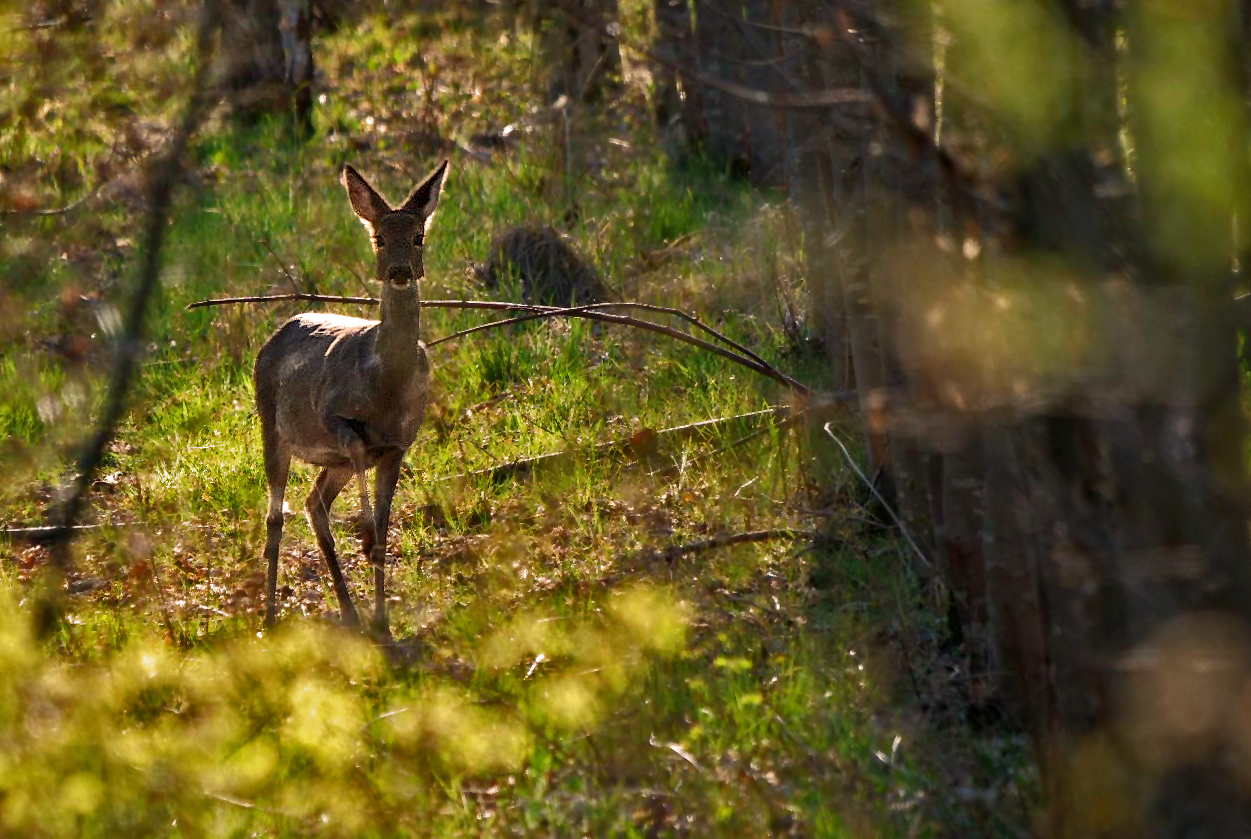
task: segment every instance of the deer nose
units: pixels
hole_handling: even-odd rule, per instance
[[[410,283],[414,277],[414,273],[411,267],[407,265],[396,265],[388,268],[387,273],[387,279],[391,284],[402,287]]]

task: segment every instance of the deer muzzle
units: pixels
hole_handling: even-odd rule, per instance
[[[414,281],[414,271],[410,266],[404,265],[397,265],[389,267],[386,274],[387,282],[397,288],[404,288]]]

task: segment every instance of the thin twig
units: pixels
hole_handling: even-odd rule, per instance
[[[175,633],[174,626],[159,566],[159,560],[153,559],[149,563],[152,573],[152,585],[155,590],[167,638],[172,643],[176,643],[178,639]]]
[[[370,295],[371,291],[368,285],[360,273],[348,263],[331,256],[332,261],[336,265],[348,271],[356,280],[366,295]]]
[[[273,816],[277,816],[297,821],[298,816],[289,812],[267,808],[250,801],[221,793],[211,792],[206,790],[201,793],[205,798],[247,810],[252,810]]]
[[[0,531],[0,536],[34,545],[47,544],[60,536],[60,528],[53,526],[34,526],[25,527],[6,528]],[[69,530],[76,534],[95,530],[139,526],[138,523],[112,523],[108,524],[89,524],[75,525]]]
[[[863,472],[855,462],[850,453],[839,437],[835,435],[831,429],[832,423],[828,422],[824,426],[824,431],[836,444],[842,452],[850,467],[889,514],[921,563],[927,568],[933,569],[933,565],[915,541],[901,518],[886,500],[874,484]]]
[[[701,773],[706,772],[697,759],[679,744],[671,742],[665,743],[659,742],[653,734],[649,739],[649,744],[654,747],[667,749],[684,760]]]
[[[42,217],[47,217],[67,214],[75,211],[97,195],[106,183],[102,181],[98,183],[87,193],[66,206],[49,209],[0,209],[0,215]]]
[[[280,270],[286,278],[293,289],[295,293],[302,293],[300,286],[296,278],[292,275],[283,261],[277,254],[267,239],[261,236],[257,241],[263,246],[278,265]]]

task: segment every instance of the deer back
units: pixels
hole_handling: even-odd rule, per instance
[[[375,279],[382,284],[380,321],[325,314],[305,314],[292,317],[268,340],[258,355],[254,379],[264,433],[276,435],[299,458],[324,467],[349,463],[333,427],[342,419],[359,435],[373,461],[389,450],[409,448],[423,419],[428,393],[430,366],[420,335],[419,281],[424,275],[423,254],[424,238],[435,209],[448,164],[446,160],[395,209],[353,169],[345,166],[342,177],[354,212],[369,231],[375,256]]]

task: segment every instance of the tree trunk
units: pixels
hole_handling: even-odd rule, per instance
[[[912,267],[902,255],[915,251],[915,243],[929,235],[928,223],[909,213],[915,199],[907,187],[911,174],[904,155],[895,153],[894,126],[884,121],[876,135],[866,146],[863,157],[866,183],[865,224],[871,277],[868,288],[879,326],[883,385],[896,395],[910,387],[906,370],[911,360],[902,356],[911,350],[898,327],[899,311],[911,292]],[[895,411],[890,434],[888,459],[884,465],[889,473],[900,514],[921,546],[932,556],[934,543],[934,522],[924,459],[917,412],[923,409],[914,395],[908,410]],[[878,68],[880,81],[907,99],[916,120],[933,126],[933,81],[918,71],[922,65],[906,61],[893,45],[872,40],[866,51]],[[929,19],[920,13],[903,14],[904,4],[883,4],[888,13],[898,14],[914,45],[929,42]],[[920,566],[917,571],[925,575],[930,570]]]
[[[312,85],[315,68],[311,46],[312,28],[312,0],[227,0],[223,5],[222,51],[224,84],[230,95],[235,116],[245,124],[252,124],[268,114],[290,115],[298,131],[307,134],[312,128]]]
[[[540,34],[544,61],[549,73],[547,94],[551,102],[564,96],[574,103],[600,104],[619,87],[621,64],[620,52],[617,39],[608,33],[608,25],[617,18],[618,7],[616,0],[571,0],[562,7],[538,2],[529,3],[529,14],[532,24]]]
[[[851,121],[838,119],[832,111],[794,109],[783,112],[786,148],[784,161],[787,190],[798,211],[803,242],[805,276],[810,298],[808,321],[812,334],[821,341],[832,366],[831,389],[844,390],[856,387],[844,292],[839,282],[838,238],[843,231],[839,220],[850,220],[857,184],[847,178],[861,150],[864,135],[852,135],[837,127]],[[860,73],[845,44],[836,41],[824,46],[806,33],[827,23],[834,6],[824,2],[781,3],[785,10],[781,27],[787,34],[779,41],[784,65],[798,82],[796,91],[856,87]]]
[[[742,42],[733,23],[736,15],[741,19],[743,11],[741,0],[694,0],[695,16],[695,43],[701,72],[715,77],[741,83]],[[702,87],[703,123],[706,129],[705,151],[711,159],[738,175],[746,175],[750,169],[750,161],[743,135],[742,101],[723,91],[707,85]]]
[[[703,110],[702,87],[688,72],[699,66],[694,41],[695,36],[691,12],[691,0],[654,0],[658,52],[679,66],[656,62],[652,65],[655,84],[655,113],[664,144],[678,157],[684,157],[699,150],[703,144],[706,132]]]

